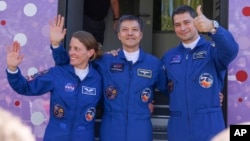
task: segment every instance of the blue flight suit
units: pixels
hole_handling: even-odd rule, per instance
[[[102,90],[102,79],[99,73],[95,70],[91,64],[89,66],[89,72],[85,78],[82,82],[75,73],[72,65],[57,66],[50,69],[46,71],[40,72],[28,78],[23,77],[20,70],[16,73],[12,74],[7,71],[7,77],[10,85],[17,93],[28,96],[36,96],[41,95],[45,93],[50,92],[50,117],[48,125],[47,125],[43,141],[95,141],[94,132],[95,116],[96,110],[95,108],[100,98]]]
[[[171,49],[165,53],[162,59],[167,71],[169,96],[170,102],[170,117],[167,128],[169,141],[210,141],[212,137],[225,128],[225,124],[218,94],[222,89],[227,68],[229,64],[237,55],[239,48],[231,33],[219,26],[215,35],[210,34],[212,41],[209,41],[202,37],[201,38],[194,49],[185,48],[181,43],[175,48]]]
[[[166,80],[165,74],[162,63],[159,59],[151,55],[144,52],[140,48],[140,53],[138,59],[133,65],[131,61],[127,61],[125,57],[124,53],[121,49],[118,53],[118,56],[109,55],[104,55],[102,59],[94,61],[96,66],[100,73],[103,77],[104,99],[104,114],[102,118],[101,126],[100,141],[153,141],[152,132],[151,113],[148,107],[149,103],[153,100],[154,92],[156,88],[162,92],[166,92],[167,85]]]
[[[104,54],[103,57],[93,62],[97,69],[103,77],[103,84],[104,114],[102,118],[100,133],[100,141],[152,141],[153,139],[152,135],[153,135],[151,119],[151,114],[148,105],[153,99],[155,88],[166,94],[167,83],[166,78],[162,63],[158,58],[146,53],[140,48],[140,52],[138,60],[134,64],[130,61],[127,61],[124,54],[122,50],[118,51],[118,56],[114,56],[110,54]],[[68,58],[65,51],[61,45],[58,49],[53,49],[53,56],[56,63],[58,65],[67,63]]]

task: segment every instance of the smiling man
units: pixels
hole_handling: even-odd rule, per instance
[[[201,10],[201,6],[197,7],[196,11],[189,6],[183,5],[175,9],[172,16],[173,23],[175,32],[177,36],[181,41],[179,45],[171,49],[164,54],[163,61],[165,66],[169,84],[170,118],[168,124],[168,141],[210,141],[213,136],[225,128],[224,120],[220,103],[220,98],[218,95],[223,88],[224,79],[228,65],[237,55],[239,47],[230,32],[220,26],[217,21],[211,20],[204,16]],[[208,35],[212,41],[207,40],[199,34],[199,32],[208,33]]]

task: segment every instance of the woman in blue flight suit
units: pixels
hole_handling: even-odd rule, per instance
[[[104,114],[102,118],[100,134],[100,141],[152,141],[153,139],[152,135],[153,135],[151,119],[151,113],[148,107],[149,103],[151,103],[153,99],[155,88],[165,93],[167,87],[165,73],[161,61],[157,58],[143,51],[139,45],[142,38],[142,20],[136,16],[130,15],[124,15],[119,19],[117,29],[119,38],[122,44],[122,49],[119,51],[117,57],[110,54],[106,54],[101,58],[93,62],[103,78],[104,97]],[[57,49],[53,49],[53,56],[57,65],[66,64],[68,59],[65,51],[62,46]]]
[[[48,70],[35,74],[28,79],[21,75],[21,71],[18,67],[22,60],[22,56],[19,55],[20,49],[20,45],[18,42],[14,42],[7,54],[7,76],[10,86],[18,93],[23,95],[32,96],[42,95],[47,92],[51,92],[50,99],[50,119],[45,132],[44,141],[85,141],[94,141],[94,129],[96,106],[100,98],[102,91],[102,79],[98,72],[93,67],[89,61],[101,56],[99,45],[90,33],[83,31],[79,31],[74,33],[71,39],[69,48],[70,64],[66,65],[53,67]],[[60,42],[56,40],[54,32],[60,26],[60,22],[56,22],[55,24],[51,24],[51,40],[52,46],[59,46]]]

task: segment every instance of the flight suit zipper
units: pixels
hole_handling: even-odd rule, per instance
[[[78,117],[74,114],[78,114],[78,95],[80,94],[81,90],[81,85],[82,81],[80,80],[78,76],[76,76],[77,85],[76,90],[74,94],[74,99],[75,103],[74,107],[74,111],[77,111],[75,112],[71,112],[74,113],[72,119],[72,121],[70,127],[71,125],[70,129],[71,127],[70,132],[70,137],[71,135],[70,141],[73,137],[72,136],[72,132],[74,129],[74,125],[76,125],[75,122],[75,118]]]
[[[131,79],[133,76],[132,77],[133,70],[132,65],[133,65],[131,61],[126,62],[128,63],[129,69],[129,89],[128,87],[129,92],[127,98],[127,104],[124,106],[127,106],[126,113],[126,125],[127,125],[125,130],[126,132],[126,137],[125,141],[128,141],[128,128],[129,130],[128,126],[129,122],[128,124],[129,120],[129,104],[131,92]]]
[[[187,108],[187,112],[188,116],[187,114],[188,120],[189,123],[187,124],[190,124],[190,120],[189,109],[189,105],[190,107],[188,97],[189,97],[188,94],[188,90],[187,86],[189,85],[188,79],[189,65],[189,59],[190,51],[192,50],[188,50],[185,58],[186,60],[186,66],[185,66],[187,70],[185,72],[185,84],[186,82],[185,87],[185,91],[186,95],[185,93],[186,97]],[[192,138],[192,133],[190,127],[190,125],[188,131],[189,129],[189,134]],[[189,137],[188,141],[190,139]]]

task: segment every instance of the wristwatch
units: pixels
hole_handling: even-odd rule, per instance
[[[219,24],[216,20],[212,20],[213,26],[214,27],[211,31],[210,30],[211,34],[215,34],[218,28],[219,28]]]

